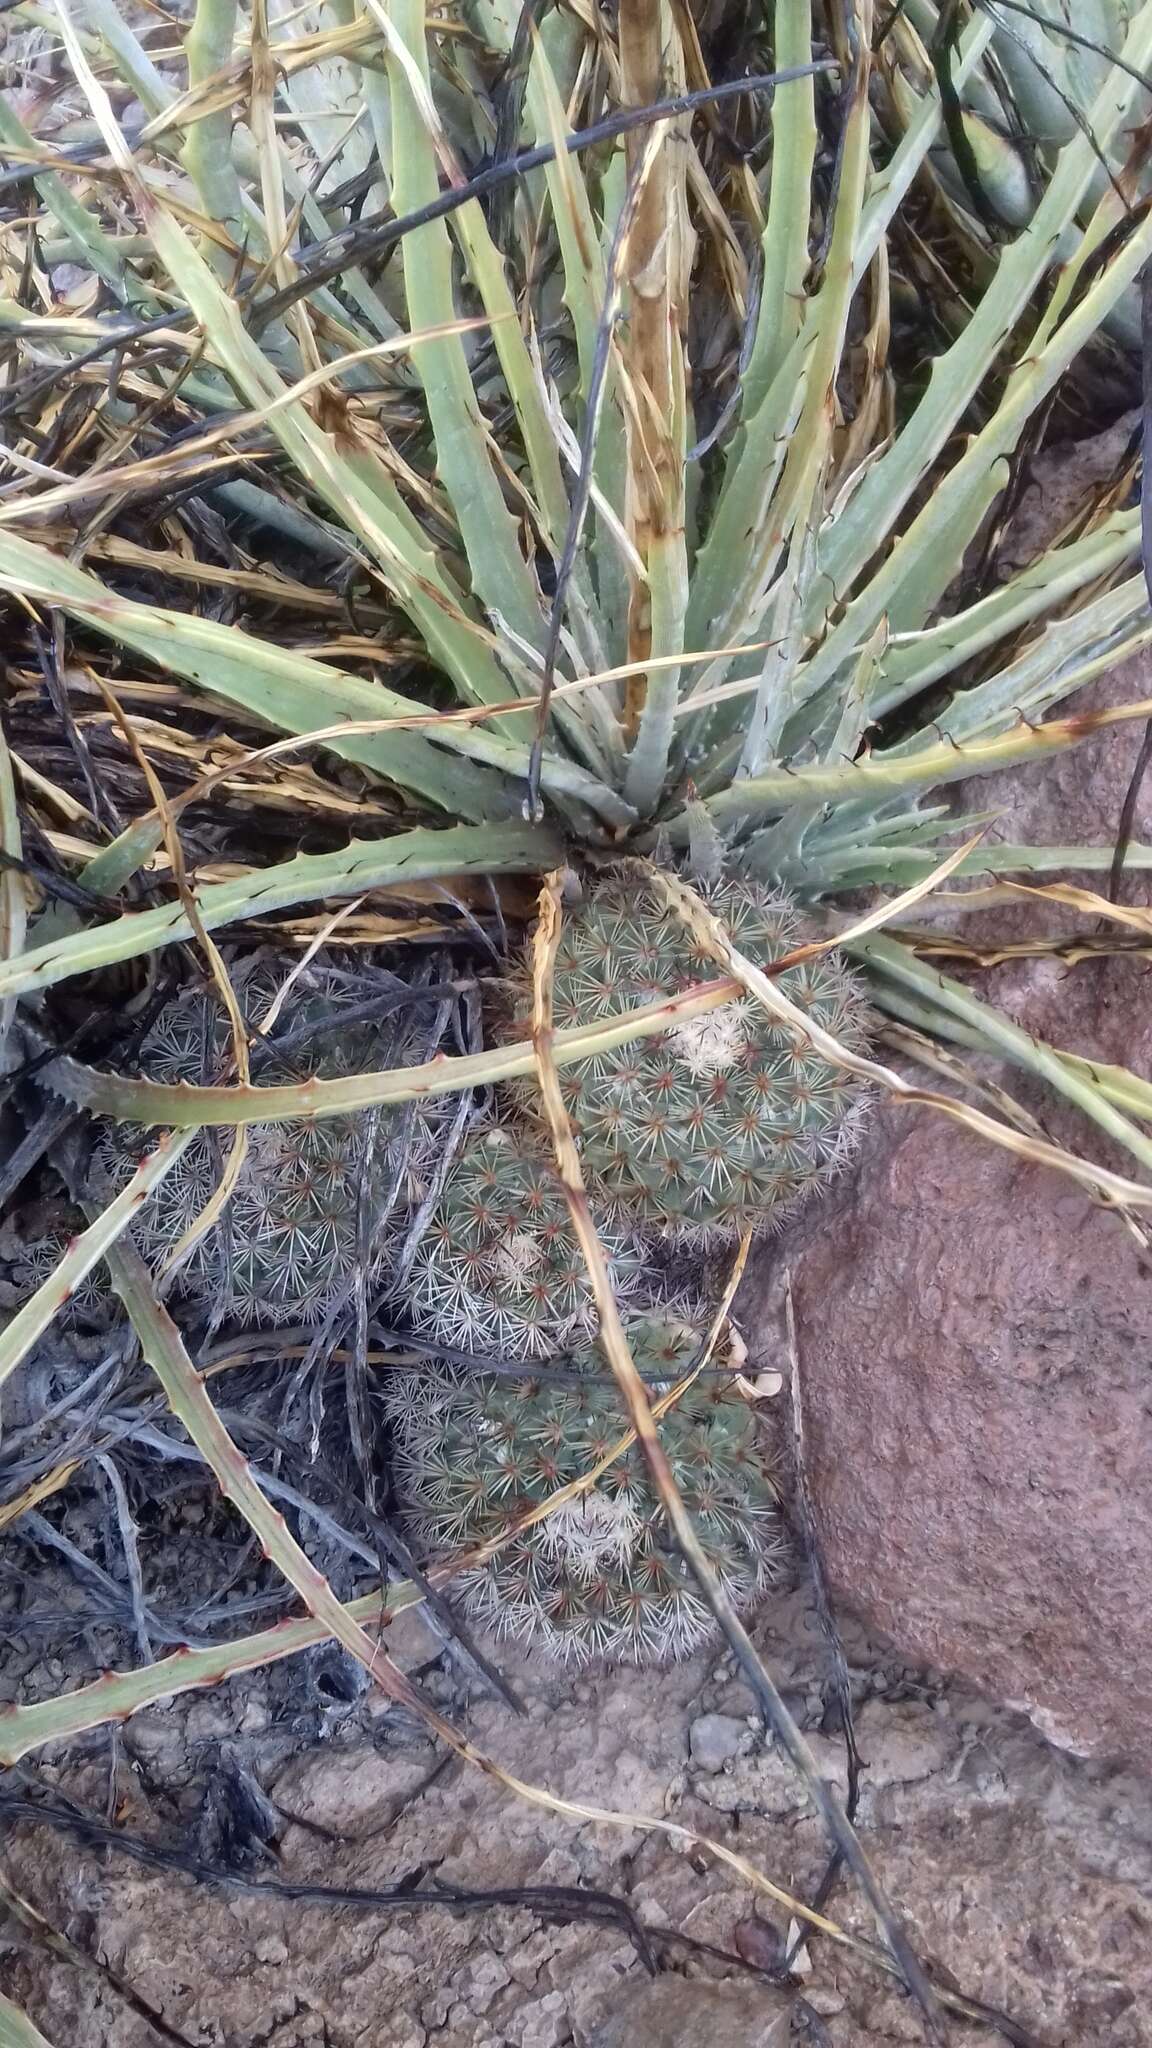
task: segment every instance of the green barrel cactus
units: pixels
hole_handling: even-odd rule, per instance
[[[561,1069],[560,1082],[590,1191],[645,1229],[682,1229],[716,1243],[780,1216],[785,1207],[828,1178],[852,1149],[864,1099],[858,1081],[783,1028],[751,997]],[[653,887],[609,877],[566,918],[554,967],[554,1023],[560,1029],[667,996],[718,973],[716,964]],[[800,943],[799,921],[788,902],[746,881],[730,880],[711,888],[708,901],[740,950],[763,968]],[[862,1043],[864,1006],[855,981],[838,961],[825,955],[784,971],[778,985],[805,1013],[851,1047]],[[516,1004],[516,1034],[526,1031],[527,991]],[[529,1114],[538,1106],[534,1089],[525,1084],[518,1097]]]
[[[524,1147],[510,1130],[486,1127],[473,1133],[465,1143],[422,1234],[405,1292],[406,1305],[419,1329],[447,1347],[527,1358],[549,1355],[589,1336],[597,1321],[586,1266],[571,1225],[566,1199],[548,1156]],[[600,1232],[616,1291],[626,1296],[639,1284],[643,1267],[639,1250],[623,1232],[608,1224]]]
[[[594,1487],[519,1535],[491,1560],[453,1581],[471,1617],[504,1636],[530,1643],[575,1665],[602,1658],[640,1663],[665,1662],[686,1656],[710,1637],[714,1626],[653,1492],[642,1453],[635,1444],[607,1469]],[[620,1394],[598,1349],[579,1352],[570,1378],[545,1380],[481,1374],[455,1377],[445,1370],[404,1376],[391,1392],[396,1478],[408,1530],[426,1558],[478,1545],[502,1532],[515,1517],[589,1471],[624,1434],[628,1425]],[[736,1606],[746,1607],[772,1578],[781,1547],[775,1493],[757,1438],[753,1413],[728,1372],[697,1379],[659,1422],[661,1440],[714,1571]],[[699,1332],[684,1324],[663,1320],[637,1323],[628,1334],[638,1368],[659,1388],[683,1376],[700,1346]]]

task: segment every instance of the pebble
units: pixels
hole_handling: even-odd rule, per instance
[[[708,1713],[699,1717],[693,1722],[689,1731],[689,1745],[692,1761],[699,1768],[710,1773],[717,1773],[740,1753],[747,1739],[748,1731],[744,1721],[723,1714]]]

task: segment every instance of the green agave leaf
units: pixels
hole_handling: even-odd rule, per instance
[[[813,596],[816,618],[852,585],[866,561],[872,558],[938,455],[981,382],[997,360],[1050,263],[1055,246],[1074,219],[1097,165],[1093,145],[1080,133],[1065,148],[1026,229],[1002,251],[996,275],[956,343],[933,363],[927,393],[889,452],[871,469],[843,515],[828,532],[822,562],[828,586]],[[836,634],[816,664],[814,687],[835,671],[845,641],[870,629],[890,603],[913,549],[936,545],[936,531],[946,516],[955,519],[953,496],[1013,444],[1025,421],[1075,351],[1145,260],[1143,240],[1126,244],[1091,292],[1063,324],[1063,344],[1051,343],[1038,364],[1031,361],[1012,401],[1007,398],[898,545],[896,552],[859,598],[852,633]],[[1113,68],[1088,117],[1099,146],[1106,148],[1130,113],[1139,87],[1129,74]],[[1152,5],[1143,6],[1123,46],[1125,61],[1137,71],[1147,68],[1152,55]]]
[[[101,226],[96,217],[54,171],[37,172],[34,182],[38,193],[76,249],[120,301],[151,314],[156,310],[156,299],[134,275],[121,250]],[[0,94],[0,141],[22,149],[37,150],[37,142],[17,115],[6,92]]]
[[[46,1057],[38,1068],[38,1081],[78,1109],[124,1121],[183,1129],[202,1124],[218,1126],[350,1115],[379,1105],[429,1098],[536,1073],[536,1050],[530,1040],[467,1055],[438,1057],[422,1064],[359,1074],[347,1078],[255,1087],[241,1084],[214,1087],[150,1082],[88,1068],[65,1054]],[[554,1033],[552,1052],[558,1066],[588,1058],[722,1007],[736,993],[732,981],[700,983],[682,993]],[[40,1046],[30,1026],[29,1039]]]
[[[37,544],[0,529],[0,587],[58,606],[103,633],[281,730],[303,734],[346,721],[429,720],[428,708],[387,688],[215,621],[122,598],[91,574]],[[493,723],[437,723],[435,741],[419,730],[339,737],[324,742],[333,752],[366,765],[384,778],[457,814],[475,820],[506,817],[518,811],[528,771],[528,750],[502,737]],[[540,780],[545,791],[573,797],[617,827],[633,820],[631,808],[587,770],[545,751]]]
[[[930,1037],[945,1040],[984,1054],[990,1050],[986,1039],[978,1028],[960,1021],[932,1001],[927,991],[914,997],[879,977],[872,979],[870,991],[874,1005],[884,1013]],[[1128,1069],[1086,1059],[1053,1047],[1049,1049],[1074,1078],[1091,1088],[1097,1098],[1106,1101],[1129,1117],[1152,1122],[1152,1087]]]
[[[754,416],[799,334],[804,315],[804,288],[809,265],[809,233],[812,181],[818,137],[815,114],[815,81],[810,76],[779,87],[773,95],[771,114],[772,143],[767,212],[761,243],[762,267],[760,305],[753,348],[742,382],[741,408],[748,417]],[[814,40],[810,0],[776,0],[774,11],[774,64],[782,70],[809,63]]]
[[[1020,656],[982,683],[957,692],[944,715],[949,739],[963,741],[1004,731],[1024,717],[1036,717],[1147,644],[1152,631],[1143,575],[1137,575],[1064,617],[1053,619]],[[922,744],[921,735],[891,748],[885,758],[904,759]]]
[[[504,502],[460,334],[449,334],[423,344],[416,359],[435,440],[437,468],[459,526],[476,594],[489,612],[501,616],[524,642],[542,646],[545,624],[536,583],[521,552],[516,522]],[[387,58],[393,133],[393,205],[399,215],[415,210],[439,196],[440,169],[429,121],[436,118],[432,109],[423,0],[389,0]],[[449,324],[458,317],[452,275],[452,237],[447,222],[440,219],[407,235],[401,246],[410,323],[415,331]],[[468,233],[483,252],[486,231],[479,206],[473,202]],[[488,285],[495,286],[498,259],[487,264]]]
[[[196,1134],[195,1128],[163,1136],[117,1196],[67,1248],[54,1270],[0,1331],[0,1386],[10,1376],[78,1285],[108,1253],[127,1228],[143,1202],[184,1155]]]
[[[1011,1021],[993,1006],[983,1003],[964,986],[916,959],[908,948],[887,937],[875,934],[847,943],[846,950],[914,996],[921,995],[979,1035],[985,1045],[1047,1081],[1058,1093],[1084,1111],[1105,1133],[1128,1151],[1148,1173],[1152,1168],[1152,1139],[1121,1113],[1098,1084],[1088,1063],[1073,1068],[1060,1054]]]
[[[27,2016],[4,1994],[0,1991],[0,2048],[53,2048],[53,2046]]]
[[[414,831],[373,842],[355,841],[337,853],[297,856],[290,861],[223,883],[207,885],[196,891],[197,910],[204,928],[214,932],[236,921],[311,902],[464,873],[532,872],[554,866],[563,856],[563,844],[547,828],[523,824]],[[127,914],[111,923],[51,941],[0,965],[0,1002],[102,967],[142,956],[164,946],[194,936],[183,905],[176,903]]]
[[[301,399],[283,403],[286,388],[257,341],[246,330],[239,310],[176,221],[145,195],[142,208],[157,252],[210,342],[210,351],[251,407],[269,409],[269,423],[287,454],[313,489],[360,538],[467,702],[499,702],[510,694],[508,681],[467,615],[464,599],[447,575],[388,473],[376,459],[347,457],[338,450],[334,437],[319,427]]]
[[[374,1640],[337,1599],[324,1575],[315,1567],[262,1490],[253,1471],[233,1441],[212,1404],[203,1375],[194,1366],[178,1330],[157,1297],[150,1276],[139,1254],[130,1247],[109,1250],[108,1263],[112,1282],[130,1317],[143,1355],[159,1382],[172,1413],[182,1424],[212,1472],[223,1495],[232,1503],[269,1557],[317,1621],[365,1667],[371,1678],[393,1697],[411,1692],[378,1640]]]
[[[1141,517],[1136,509],[1115,514],[1087,536],[1051,551],[980,601],[924,630],[892,641],[881,662],[881,679],[874,698],[874,714],[880,718],[939,679],[956,672],[1001,639],[1053,611],[1082,588],[1108,576],[1139,553]]]
[[[997,877],[1054,874],[1081,871],[1106,873],[1110,870],[1115,850],[1113,845],[1028,846],[1004,841],[984,844],[965,858],[954,872],[959,875]],[[863,845],[856,851],[849,848],[831,849],[822,857],[827,865],[816,881],[819,888],[854,888],[870,883],[904,888],[930,875],[940,863],[940,849],[924,850],[911,845]],[[1126,851],[1126,867],[1145,869],[1152,867],[1152,847],[1133,842]],[[958,827],[959,821],[951,821],[949,832]]]
[[[209,1648],[186,1647],[145,1667],[127,1672],[110,1672],[86,1686],[34,1704],[0,1709],[0,1763],[7,1768],[46,1743],[69,1740],[110,1720],[122,1720],[143,1707],[188,1691],[218,1684],[226,1678],[297,1653],[328,1640],[329,1630],[311,1615],[290,1619],[263,1631]],[[414,1586],[401,1581],[364,1595],[343,1607],[348,1622],[382,1627],[390,1617],[422,1602],[423,1597]],[[17,2035],[12,2048],[38,2048],[39,2038],[26,2044]],[[0,2048],[6,2047],[0,2031]]]
[[[707,809],[717,824],[734,832],[767,815],[784,813],[795,804],[818,801],[831,806],[849,800],[876,805],[901,792],[923,792],[1072,747],[1106,724],[1152,714],[1152,699],[1107,712],[1035,726],[1021,720],[1007,730],[959,743],[953,738],[911,741],[846,764],[775,768],[736,783],[707,799]],[[1069,692],[1114,665],[1114,651],[1076,669],[1066,680]],[[675,848],[689,844],[690,817],[685,810],[660,828]],[[1152,623],[1129,645],[1146,643],[1152,636]]]

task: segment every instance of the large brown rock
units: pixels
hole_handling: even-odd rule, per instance
[[[880,1107],[854,1174],[766,1257],[770,1275],[791,1268],[820,1534],[835,1592],[911,1655],[968,1677],[1001,1700],[1021,1704],[1053,1739],[1079,1750],[1136,1755],[1152,1742],[1152,1263],[1121,1218],[1098,1207],[1065,1176],[1025,1164],[933,1112]],[[940,921],[977,943],[1015,949],[987,973],[965,968],[974,991],[1053,1044],[1152,1074],[1152,986],[1147,959],[1031,959],[1017,949],[1039,934],[1117,932],[1089,914],[1020,899]],[[1037,844],[1112,843],[1142,737],[1143,721],[1110,729],[1080,750],[967,788],[963,807],[998,811],[993,836]],[[986,1063],[981,1072],[1008,1087],[1059,1141],[1141,1178],[1136,1163],[1019,1070]],[[1077,708],[1152,696],[1152,663],[1145,653],[1081,696]],[[1135,836],[1152,839],[1152,771],[1136,805]],[[1125,900],[1148,902],[1148,874],[1131,876]],[[1105,876],[1075,878],[1103,891]]]
[[[855,1179],[826,1205],[789,1256],[820,1538],[834,1592],[912,1656],[966,1676],[1000,1700],[1022,1705],[1054,1740],[1079,1750],[1135,1754],[1152,1739],[1152,1292],[1146,1263],[1121,1224],[1056,1175],[1026,1166],[926,1112],[881,1111]]]

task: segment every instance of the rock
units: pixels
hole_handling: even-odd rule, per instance
[[[523,2007],[502,2023],[503,2031],[515,2048],[559,2048],[572,2037],[565,1995],[559,1991],[552,1991],[543,1998]]]
[[[607,2019],[584,2037],[583,2048],[713,2048],[718,2041],[725,2048],[787,2048],[791,2025],[791,2000],[767,1987],[726,1982],[714,1984],[667,1974],[640,1984],[623,1997]]]
[[[865,1703],[854,1717],[854,1732],[866,1769],[866,1786],[870,1788],[915,1783],[946,1767],[955,1746],[955,1739],[948,1726],[927,1707],[914,1702],[882,1703],[873,1700]]]
[[[390,1824],[409,1801],[418,1795],[430,1772],[426,1756],[385,1756],[369,1744],[358,1744],[342,1750],[323,1748],[303,1755],[287,1765],[275,1781],[274,1797],[277,1808],[288,1819],[356,1841]]]
[[[743,1721],[721,1713],[706,1713],[693,1721],[689,1731],[689,1748],[692,1761],[699,1769],[715,1774],[737,1756],[747,1740],[749,1732]]]
[[[1022,1706],[1051,1740],[1083,1752],[1136,1755],[1152,1736],[1152,1303],[1149,1264],[1119,1218],[1095,1206],[1067,1177],[1029,1165],[930,1112],[884,1107],[876,1115],[856,1172],[783,1252],[792,1276],[814,1498],[824,1559],[835,1594],[906,1653],[965,1677],[1002,1702]],[[1085,1027],[1076,999],[1094,999],[1087,979],[1058,991],[1065,1039]],[[1036,999],[1016,1014],[1055,1027],[1050,1004]],[[1047,1106],[1049,1128],[1069,1136],[1072,1121]],[[1040,1106],[1016,1078],[1004,1076],[1019,1097]]]
[[[906,1654],[967,1677],[1002,1703],[1022,1706],[1050,1739],[1085,1753],[1137,1755],[1152,1733],[1152,1263],[1118,1215],[1094,1206],[1068,1177],[1025,1163],[928,1110],[878,1109],[855,1173],[768,1260],[792,1273],[814,1492],[827,1566],[837,1595]],[[938,961],[1039,1039],[1082,1055],[1152,1073],[1152,1008],[1146,961],[1134,957],[1065,959],[1013,953],[982,967]],[[1137,718],[1108,728],[1071,751],[973,782],[957,791],[960,812],[994,812],[990,837],[1031,845],[1114,844],[1145,727]],[[1022,897],[970,912],[924,904],[916,915],[993,951],[1044,935],[1112,929],[1085,910]],[[1042,1120],[1045,1135],[1123,1172],[1146,1179],[1134,1158],[1022,1069],[985,1060],[980,1069]],[[1055,710],[1058,717],[1152,696],[1152,658],[1145,650]],[[1044,456],[1035,516],[1043,522],[1064,469],[1085,479],[1097,457],[1089,446]],[[1152,841],[1152,768],[1134,806],[1133,838]],[[1152,869],[1125,874],[1123,901],[1152,901]],[[1058,877],[1106,893],[1107,874]],[[1024,556],[1051,535],[1026,533]]]

